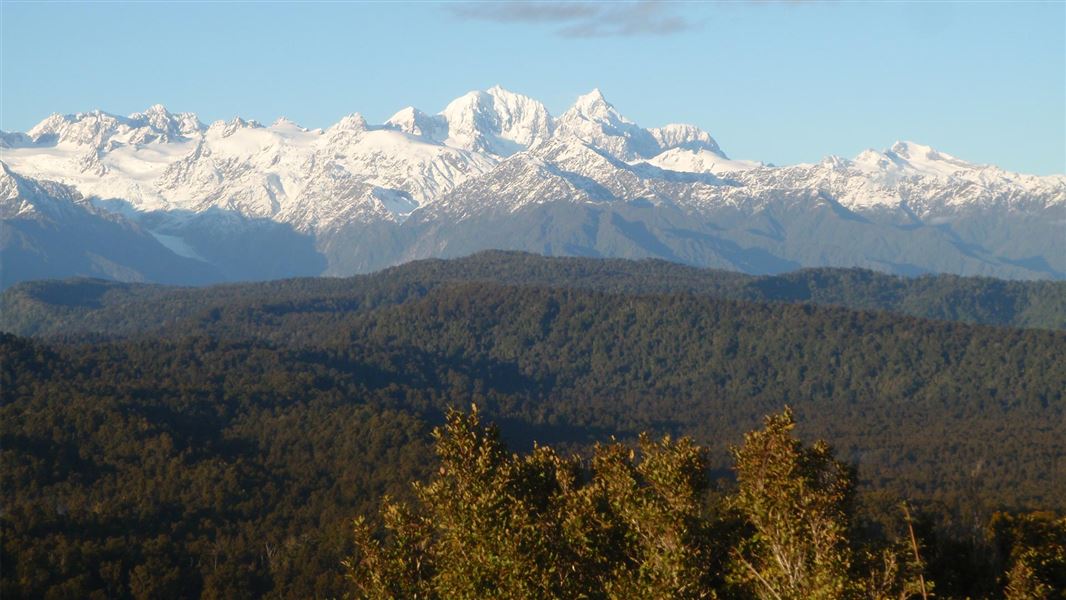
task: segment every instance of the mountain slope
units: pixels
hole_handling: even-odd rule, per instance
[[[122,217],[95,208],[76,191],[64,185],[27,179],[12,173],[4,163],[0,162],[0,288],[22,280],[39,278],[100,277],[122,281],[153,281],[176,284],[203,284],[223,280],[222,274],[209,263],[177,254],[165,245],[171,241],[153,235]]]
[[[835,308],[731,301],[690,294],[635,295],[478,282],[434,288],[410,301],[367,309],[325,299],[298,307],[275,295],[258,306],[222,306],[167,330],[131,339],[44,341],[0,335],[0,399],[5,597],[107,596],[147,580],[156,585],[147,596],[338,597],[345,593],[339,572],[354,515],[368,511],[382,495],[409,498],[411,476],[438,470],[428,450],[429,431],[446,409],[476,404],[517,450],[536,443],[587,451],[597,442],[635,443],[638,433],[688,435],[704,447],[717,492],[729,485],[730,445],[738,445],[764,414],[792,406],[802,440],[828,439],[840,459],[856,467],[860,498],[901,498],[965,541],[997,511],[1066,509],[1066,478],[1061,476],[1066,432],[1066,334],[947,323]],[[947,546],[951,561],[984,556],[972,546]],[[73,546],[78,560],[54,559]],[[412,290],[431,283],[412,277]]]
[[[656,260],[631,261],[614,259],[556,258],[494,250],[459,259],[418,261],[377,273],[344,279],[324,278],[287,280],[196,289],[88,280],[30,282],[14,286],[0,295],[0,329],[24,335],[131,335],[199,324],[199,318],[219,312],[251,314],[265,312],[274,323],[311,317],[328,323],[330,311],[365,311],[412,301],[437,288],[461,284],[490,283],[533,287],[581,289],[622,295],[679,294],[748,301],[831,305],[869,311],[883,311],[933,319],[1016,327],[1066,329],[1066,282],[1018,282],[942,275],[913,278],[896,277],[872,271],[832,269],[806,270],[779,276],[756,277],[735,272],[702,269]],[[318,324],[300,330],[312,339]]]
[[[939,272],[1024,279],[1066,279],[1066,176],[1031,176],[971,163],[914,142],[900,142],[883,151],[868,150],[851,160],[832,156],[816,164],[772,166],[758,161],[730,158],[709,133],[693,125],[673,124],[646,129],[626,118],[596,89],[555,119],[538,100],[497,87],[462,95],[434,116],[409,106],[378,126],[353,113],[326,129],[308,130],[282,118],[268,126],[238,118],[205,125],[192,113],[175,114],[158,105],[124,118],[99,111],[51,116],[26,133],[2,133],[3,161],[19,176],[70,185],[99,208],[118,213],[209,263],[230,280],[305,274],[352,275],[422,258],[455,256],[493,248],[582,256],[650,257],[754,273],[779,273],[800,267],[853,266],[904,274]],[[290,247],[299,239],[300,259],[279,270],[256,265],[246,257],[256,244]],[[25,269],[25,277],[48,277],[48,272]],[[245,240],[240,243],[219,243],[219,236]]]

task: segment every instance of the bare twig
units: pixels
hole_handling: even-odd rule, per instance
[[[741,556],[736,556],[744,566],[746,566],[777,600],[782,600],[781,596],[776,592],[768,581],[746,560]]]
[[[917,565],[921,568],[922,564],[910,513],[906,502],[902,502],[902,508],[906,519],[915,561]],[[928,596],[926,584],[924,577],[923,569],[919,571],[919,578],[923,600],[928,600]]]

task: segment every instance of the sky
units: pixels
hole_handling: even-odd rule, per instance
[[[829,154],[851,157],[868,148],[885,149],[897,140],[911,140],[970,161],[1036,174],[1066,173],[1066,2],[662,2],[598,3],[430,2],[24,2],[0,0],[0,130],[25,131],[50,114],[96,110],[128,115],[160,102],[173,112],[195,111],[205,123],[238,115],[268,123],[283,115],[308,128],[324,127],[355,111],[377,124],[409,104],[433,114],[467,91],[498,85],[543,101],[553,115],[562,114],[575,98],[597,86],[621,114],[648,128],[678,121],[704,127],[731,157],[785,164],[816,161]]]

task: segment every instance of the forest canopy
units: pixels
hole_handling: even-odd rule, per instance
[[[881,281],[889,292],[856,285],[848,302],[815,302],[826,289],[852,289],[852,284],[815,283],[814,273],[800,275],[805,301],[740,298],[752,281],[681,266],[487,253],[462,262],[425,261],[364,278],[292,281],[191,290],[86,281],[24,285],[5,291],[4,322],[18,321],[39,337],[0,334],[0,493],[3,501],[0,595],[5,597],[339,597],[352,590],[342,559],[357,555],[350,520],[363,514],[374,537],[386,530],[378,508],[383,497],[414,506],[413,481],[431,482],[442,461],[435,453],[431,431],[447,423],[448,411],[477,404],[482,418],[496,423],[499,441],[525,457],[545,456],[546,446],[586,479],[597,448],[633,448],[640,456],[666,437],[691,440],[707,480],[700,487],[700,519],[716,499],[743,493],[735,448],[764,420],[792,407],[790,434],[809,451],[818,438],[833,443],[832,458],[849,469],[849,559],[855,565],[877,550],[853,543],[857,539],[896,539],[900,501],[907,500],[930,579],[940,597],[1001,597],[1005,571],[1017,568],[1018,577],[1047,569],[1049,562],[1004,540],[1027,540],[1055,555],[1054,531],[1066,505],[1066,332],[922,318],[879,307],[847,307],[867,299],[936,297],[915,293],[914,280],[880,279],[866,271],[821,273],[824,281]],[[1053,307],[1060,287],[996,281],[1014,300],[1002,305],[1012,324],[1035,307]],[[710,584],[716,589],[735,574],[725,564]],[[745,546],[753,566],[761,551]],[[954,297],[943,279],[942,298]]]
[[[63,335],[93,333],[111,336],[179,328],[196,317],[216,311],[269,306],[278,311],[313,308],[337,311],[370,310],[415,299],[440,286],[465,283],[485,283],[515,286],[567,288],[621,294],[683,294],[743,301],[801,303],[882,311],[925,318],[1027,328],[1066,329],[1066,281],[1008,281],[989,278],[931,275],[909,278],[860,269],[818,268],[771,276],[754,276],[736,272],[699,268],[658,260],[637,260],[549,257],[509,251],[485,251],[461,259],[416,261],[371,274],[345,278],[308,278],[196,288],[185,288],[84,279],[26,282],[0,293],[0,330],[23,335]]]
[[[706,451],[688,439],[640,437],[634,448],[614,441],[596,445],[588,459],[563,456],[541,445],[524,455],[509,454],[496,428],[482,424],[476,405],[469,414],[453,410],[433,433],[439,466],[429,483],[416,483],[414,505],[385,499],[380,514],[387,534],[380,540],[365,517],[355,521],[356,550],[344,563],[361,599],[409,598],[618,598],[748,598],[764,600],[928,599],[936,590],[906,503],[898,504],[899,513],[857,514],[852,469],[835,459],[831,446],[820,440],[807,447],[791,434],[795,424],[790,410],[764,418],[763,428],[747,433],[742,444],[733,449],[737,487],[727,495],[709,495]],[[995,539],[1005,550],[993,564],[1000,574],[996,591],[1010,598],[1060,598],[1066,578],[1066,520],[1037,514],[1014,518],[998,514],[994,520]]]

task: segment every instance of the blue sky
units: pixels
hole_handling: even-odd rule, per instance
[[[95,108],[126,115],[160,101],[173,111],[195,111],[205,123],[238,115],[269,123],[282,114],[307,127],[325,127],[347,113],[358,112],[378,123],[408,104],[433,113],[464,92],[499,85],[543,100],[553,114],[561,114],[578,95],[598,86],[622,114],[647,127],[686,121],[707,129],[731,156],[784,164],[815,161],[827,154],[853,156],[866,147],[885,148],[898,139],[914,140],[969,160],[1029,173],[1066,173],[1066,3],[876,3],[790,2],[632,3],[617,7],[552,3],[519,6],[503,3],[297,3],[207,2],[185,3],[35,3],[0,1],[2,59],[0,129],[24,131],[52,112],[78,112]]]

